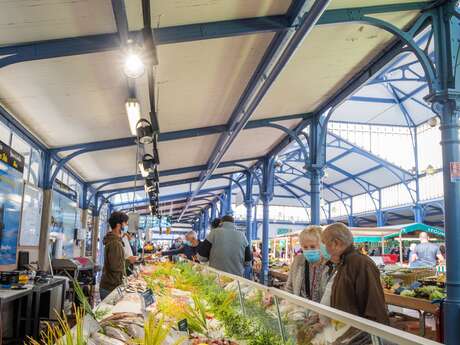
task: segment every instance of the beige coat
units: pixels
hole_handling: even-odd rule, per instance
[[[294,259],[291,265],[287,282],[285,288],[286,291],[295,295],[306,298],[308,297],[306,292],[305,283],[305,272],[306,260],[303,255],[297,255]],[[319,290],[318,298],[312,299],[316,302],[319,302],[323,294],[330,275],[328,265],[321,265],[320,275]]]

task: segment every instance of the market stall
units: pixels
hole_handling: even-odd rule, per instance
[[[360,344],[369,344],[385,340],[396,344],[419,345],[434,345],[438,343],[354,316],[292,295],[278,289],[271,288],[202,265],[185,262],[174,264],[167,262],[162,262],[142,268],[142,273],[129,279],[124,286],[116,289],[96,308],[77,312],[77,324],[72,330],[67,326],[52,335],[52,339],[65,337],[75,344],[83,340],[88,344],[162,344],[169,345],[240,344],[255,345],[308,344],[317,345],[328,344],[343,345],[353,343],[354,339],[365,340]],[[61,323],[66,326],[66,320]]]
[[[445,230],[421,223],[412,223],[406,224],[382,227],[357,228],[355,227],[349,228],[354,237],[355,244],[359,245],[360,244],[381,244],[380,256],[391,255],[390,253],[386,253],[386,250],[390,241],[396,241],[400,255],[397,255],[401,264],[403,263],[404,242],[419,242],[419,233],[424,232],[429,234],[431,242],[440,242],[444,241],[445,235],[444,231]]]

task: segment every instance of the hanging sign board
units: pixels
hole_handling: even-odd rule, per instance
[[[4,265],[8,265],[7,270],[13,269],[16,262],[16,255],[19,231],[21,212],[21,208],[23,192],[23,179],[24,161],[23,157],[7,145],[0,141],[0,266]]]
[[[20,154],[1,141],[0,142],[0,160],[9,166],[12,167],[21,173],[23,173],[24,169],[24,157]]]
[[[450,162],[450,178],[452,183],[460,182],[460,162]]]

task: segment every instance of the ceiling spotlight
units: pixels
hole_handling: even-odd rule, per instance
[[[153,161],[153,156],[149,154],[145,154],[142,159],[142,160],[139,164],[140,172],[141,170],[141,175],[145,178],[146,178],[154,174],[155,168],[154,159]]]
[[[136,133],[138,141],[142,144],[148,144],[152,143],[153,139],[153,130],[151,125],[149,121],[145,119],[141,119],[137,122],[136,127]]]
[[[433,128],[437,126],[438,126],[438,119],[435,115],[435,117],[430,118],[428,121],[429,126]]]
[[[129,122],[131,134],[134,136],[138,135],[137,134],[137,125],[141,119],[140,103],[136,100],[138,99],[128,99],[130,100],[126,101],[125,106]]]
[[[145,68],[144,64],[139,54],[130,51],[127,55],[124,63],[123,70],[126,76],[133,79],[138,78],[144,74]]]

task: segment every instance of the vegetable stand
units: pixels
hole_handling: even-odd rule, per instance
[[[410,297],[398,295],[388,291],[385,291],[385,300],[387,305],[391,305],[413,310],[417,311],[419,314],[419,333],[421,336],[425,336],[425,323],[427,315],[431,315],[435,316],[437,325],[437,335],[438,341],[440,336],[439,331],[441,328],[439,324],[439,313],[440,309],[438,304],[433,304],[432,302],[420,298]]]

